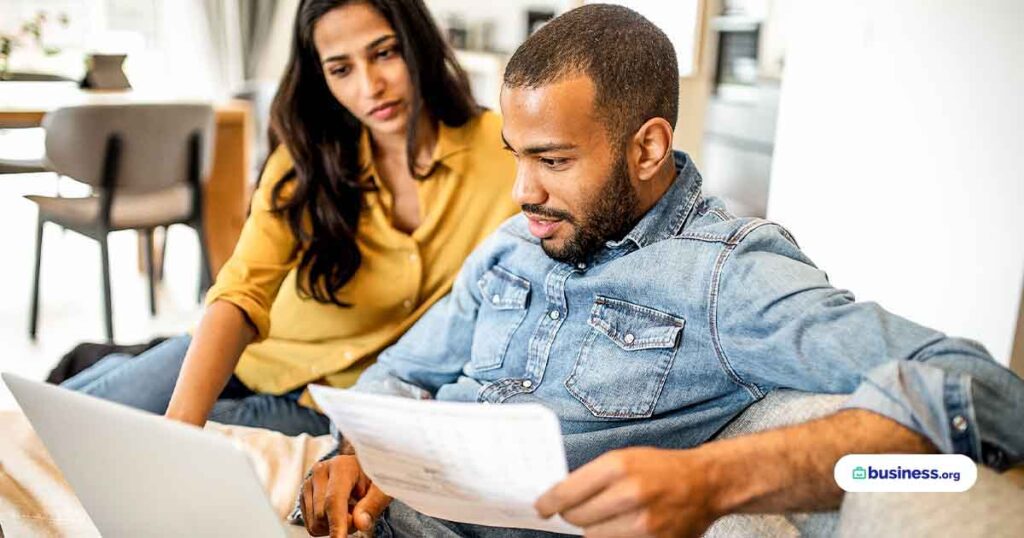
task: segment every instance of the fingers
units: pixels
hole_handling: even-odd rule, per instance
[[[365,496],[357,503],[352,512],[355,525],[360,531],[366,532],[370,532],[373,526],[373,522],[378,518],[391,501],[391,498],[385,494],[375,485],[371,484]]]
[[[302,483],[302,493],[300,506],[304,524],[308,533],[312,536],[319,536],[314,531],[312,500],[312,475]]]
[[[648,529],[648,524],[645,516],[642,511],[633,511],[621,514],[614,518],[586,528],[585,533],[586,538],[616,538],[624,536],[639,537],[655,536]]]
[[[301,508],[304,522],[307,532],[312,536],[325,536],[329,533],[328,523],[322,514],[322,508],[318,511],[315,500],[316,497],[315,492],[317,489],[322,490],[326,489],[326,482],[318,488],[314,487],[317,480],[326,480],[326,476],[322,471],[318,473],[318,468],[325,464],[319,462],[314,468],[310,476],[302,485],[302,493]]]
[[[580,527],[587,528],[603,522],[609,521],[620,516],[640,509],[643,505],[643,493],[638,481],[627,479],[622,479],[581,503],[560,513],[562,518],[571,523]]]
[[[355,485],[361,473],[360,468],[354,456],[339,456],[327,461],[330,466],[327,488],[324,498],[324,509],[329,526],[331,538],[347,538],[350,524],[349,503]]]
[[[577,506],[606,488],[625,474],[626,463],[624,458],[618,450],[606,454],[583,466],[572,473],[564,480],[550,489],[539,498],[534,505],[541,517],[547,518],[557,513],[563,512]]]
[[[302,490],[301,508],[307,532],[313,536],[347,536],[348,530],[352,525],[351,516],[349,512],[349,500],[354,494],[353,488],[362,475],[359,465],[354,456],[340,456],[316,464],[313,469],[310,478],[303,483]]]
[[[320,462],[314,466],[312,476],[310,482],[312,485],[312,505],[313,519],[326,525],[325,498],[328,488],[330,469],[328,462]]]

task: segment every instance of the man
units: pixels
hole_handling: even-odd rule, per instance
[[[417,398],[496,403],[540,402],[559,415],[572,475],[538,500],[537,509],[544,517],[558,513],[593,536],[698,535],[722,514],[835,508],[843,496],[831,477],[835,462],[847,453],[961,453],[1001,470],[1022,461],[1024,382],[994,362],[980,346],[916,325],[832,287],[782,227],[760,220],[733,218],[718,201],[701,197],[700,176],[687,156],[671,151],[678,96],[678,75],[672,46],[663,33],[636,13],[621,7],[589,5],[560,16],[529,38],[508,62],[501,99],[505,141],[519,163],[514,195],[524,214],[510,220],[468,259],[450,293],[364,374],[356,389]],[[357,455],[344,455],[319,464],[304,486],[302,506],[310,533],[344,536],[348,529],[370,530],[376,517],[378,535],[473,536],[525,536],[538,532],[464,525],[430,518],[386,497],[360,472]],[[743,410],[776,388],[853,394],[843,410],[822,420],[731,440],[706,442]]]

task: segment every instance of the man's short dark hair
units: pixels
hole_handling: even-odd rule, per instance
[[[636,12],[624,7],[605,4],[591,4],[574,9],[554,19],[529,37],[512,56],[506,67],[503,83],[510,88],[535,88],[582,74],[588,76],[595,86],[595,110],[602,121],[613,143],[620,142],[637,131],[644,122],[656,117],[664,118],[675,128],[678,111],[679,77],[675,50],[667,36],[651,22]]]

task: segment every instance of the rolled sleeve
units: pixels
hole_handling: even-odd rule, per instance
[[[971,421],[966,417],[970,400],[969,381],[955,374],[947,375],[942,369],[916,362],[903,361],[886,363],[871,370],[843,407],[869,410],[889,418],[922,435],[931,441],[939,451],[946,453],[960,453],[978,460],[980,447],[970,427]]]
[[[1024,439],[1024,381],[994,360],[981,345],[969,340],[953,338],[893,314],[872,303],[857,302],[851,293],[831,287],[826,278],[779,228],[764,225],[736,244],[722,270],[719,304],[714,314],[720,326],[714,336],[720,343],[720,360],[755,397],[777,388],[830,393],[853,393],[844,407],[870,410],[893,420],[929,439],[941,452],[963,454],[1000,471],[1022,461]]]
[[[217,275],[216,281],[207,294],[205,302],[209,305],[217,301],[226,301],[236,306],[244,312],[257,331],[257,341],[265,339],[270,333],[270,309],[284,279],[297,263],[298,253],[297,242],[286,220],[272,211],[272,201],[273,189],[292,168],[291,160],[284,148],[280,146],[267,161],[259,187],[253,197],[251,209],[233,253]]]
[[[229,302],[242,310],[257,332],[255,341],[262,341],[268,337],[270,328],[269,304],[273,301],[260,296],[259,290],[245,289],[250,286],[225,284],[222,289],[213,286],[208,293],[205,301],[207,306],[219,301]],[[218,277],[218,282],[222,281]]]
[[[858,388],[843,407],[869,410],[890,418],[928,438],[940,452],[963,454],[1000,472],[1024,461],[1024,427],[1024,382],[1013,373],[982,357],[973,357],[965,350],[963,356],[938,359],[919,359],[886,363],[871,370]]]

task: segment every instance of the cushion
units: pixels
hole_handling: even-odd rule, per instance
[[[718,440],[775,428],[792,425],[823,417],[836,411],[848,397],[847,395],[820,395],[788,390],[776,390],[748,408],[717,435]],[[705,537],[758,536],[762,537],[833,536],[838,520],[838,511],[815,513],[762,514],[735,514],[718,519],[706,532]]]
[[[111,227],[115,229],[130,229],[147,228],[184,221],[192,214],[192,200],[191,187],[182,185],[168,189],[148,194],[120,194],[115,197],[111,213]],[[72,225],[89,225],[97,221],[100,209],[100,198],[95,196],[72,198],[30,195],[25,197],[38,204],[41,215],[47,218]]]

